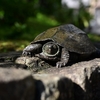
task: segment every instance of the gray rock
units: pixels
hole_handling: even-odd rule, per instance
[[[32,73],[36,73],[40,71],[45,70],[45,69],[53,67],[54,66],[52,66],[44,61],[40,59],[37,57],[19,57],[15,60],[16,64],[26,65],[27,66],[27,70],[28,68]]]
[[[66,77],[63,76],[63,77],[53,75],[49,74],[35,74],[33,75],[36,80],[37,78],[37,83],[36,81],[37,85],[37,92],[38,96],[35,97],[37,97],[36,100],[74,100],[74,96],[73,85],[72,81]]]
[[[100,100],[100,85],[99,87],[100,81],[100,58],[96,59],[98,58],[88,61],[85,61],[74,64],[73,65],[66,68],[60,69],[59,69],[58,73],[56,69],[56,73],[54,74],[59,75],[60,72],[60,76],[64,76],[72,80],[74,84],[74,94],[76,99],[79,100]],[[53,73],[52,70],[51,73]]]
[[[29,72],[29,71],[30,70],[26,71],[19,69],[15,69],[11,68],[7,69],[0,68],[0,95],[2,98],[0,97],[0,100],[4,99],[5,100],[13,100],[12,98],[16,99],[14,100],[22,100],[24,97],[28,99],[24,99],[27,100],[69,100],[100,100],[100,58],[96,58],[91,60],[85,61],[83,61],[69,65],[65,67],[60,68],[56,68],[48,64],[47,62],[43,61],[40,59],[32,57],[27,58],[23,57],[18,57],[20,58],[16,59],[16,66],[19,66],[19,64],[24,65],[25,65],[30,69],[34,78],[34,80]],[[25,84],[28,82],[32,83],[29,89]],[[38,70],[34,72],[34,68]],[[6,94],[7,96],[7,97],[5,96]],[[45,67],[48,66],[50,67]],[[39,68],[40,70],[37,69]]]
[[[0,100],[34,100],[35,94],[34,96],[35,88],[34,82],[33,78],[29,72],[24,70],[11,68],[9,69],[4,68],[0,68]]]

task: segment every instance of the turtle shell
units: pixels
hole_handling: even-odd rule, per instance
[[[71,52],[75,52],[81,54],[90,54],[96,51],[96,48],[89,39],[86,33],[81,30],[73,25],[71,24],[67,24],[63,25],[49,29],[38,35],[34,40],[35,41],[30,42],[33,44],[34,43],[50,40],[54,41],[54,42],[59,44],[61,46],[65,48],[69,51]]]

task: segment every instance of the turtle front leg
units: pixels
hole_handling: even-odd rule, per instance
[[[22,55],[25,56],[32,56],[36,54],[41,52],[42,50],[42,44],[37,43],[35,44],[31,44],[27,46],[26,47],[23,51]]]
[[[57,62],[56,65],[57,68],[61,68],[61,67],[66,65],[68,63],[69,57],[69,52],[64,48],[62,48],[61,57],[61,61]]]

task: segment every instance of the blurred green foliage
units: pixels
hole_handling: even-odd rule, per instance
[[[87,9],[82,6],[81,6],[79,10],[70,9],[62,7],[61,2],[61,0],[0,0],[0,52],[12,51],[13,50],[21,50],[31,41],[35,38],[35,36],[49,28],[63,24],[66,24],[71,23],[82,29],[83,29],[88,26],[89,22],[92,17],[91,16],[88,12]],[[92,37],[91,35],[90,37]]]
[[[87,26],[89,21],[91,17],[89,13],[87,11],[83,6],[77,11],[79,13],[75,14],[75,10],[66,8],[64,9],[61,4],[61,0],[25,0],[0,0],[0,40],[16,39],[17,40],[33,40],[35,36],[48,28],[62,24],[69,23],[71,23],[77,26],[82,29]]]

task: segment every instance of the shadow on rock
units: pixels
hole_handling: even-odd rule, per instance
[[[86,83],[86,91],[88,95],[89,99],[90,100],[100,100],[100,67],[97,67],[95,70],[93,69],[92,70],[94,70],[93,72],[90,77],[90,78],[87,82],[89,83]]]
[[[65,77],[61,77],[60,79],[56,79],[52,78],[51,81],[46,81],[36,80],[36,98],[34,99],[39,100],[84,100],[85,93],[81,87],[75,83],[74,83],[69,79]]]

